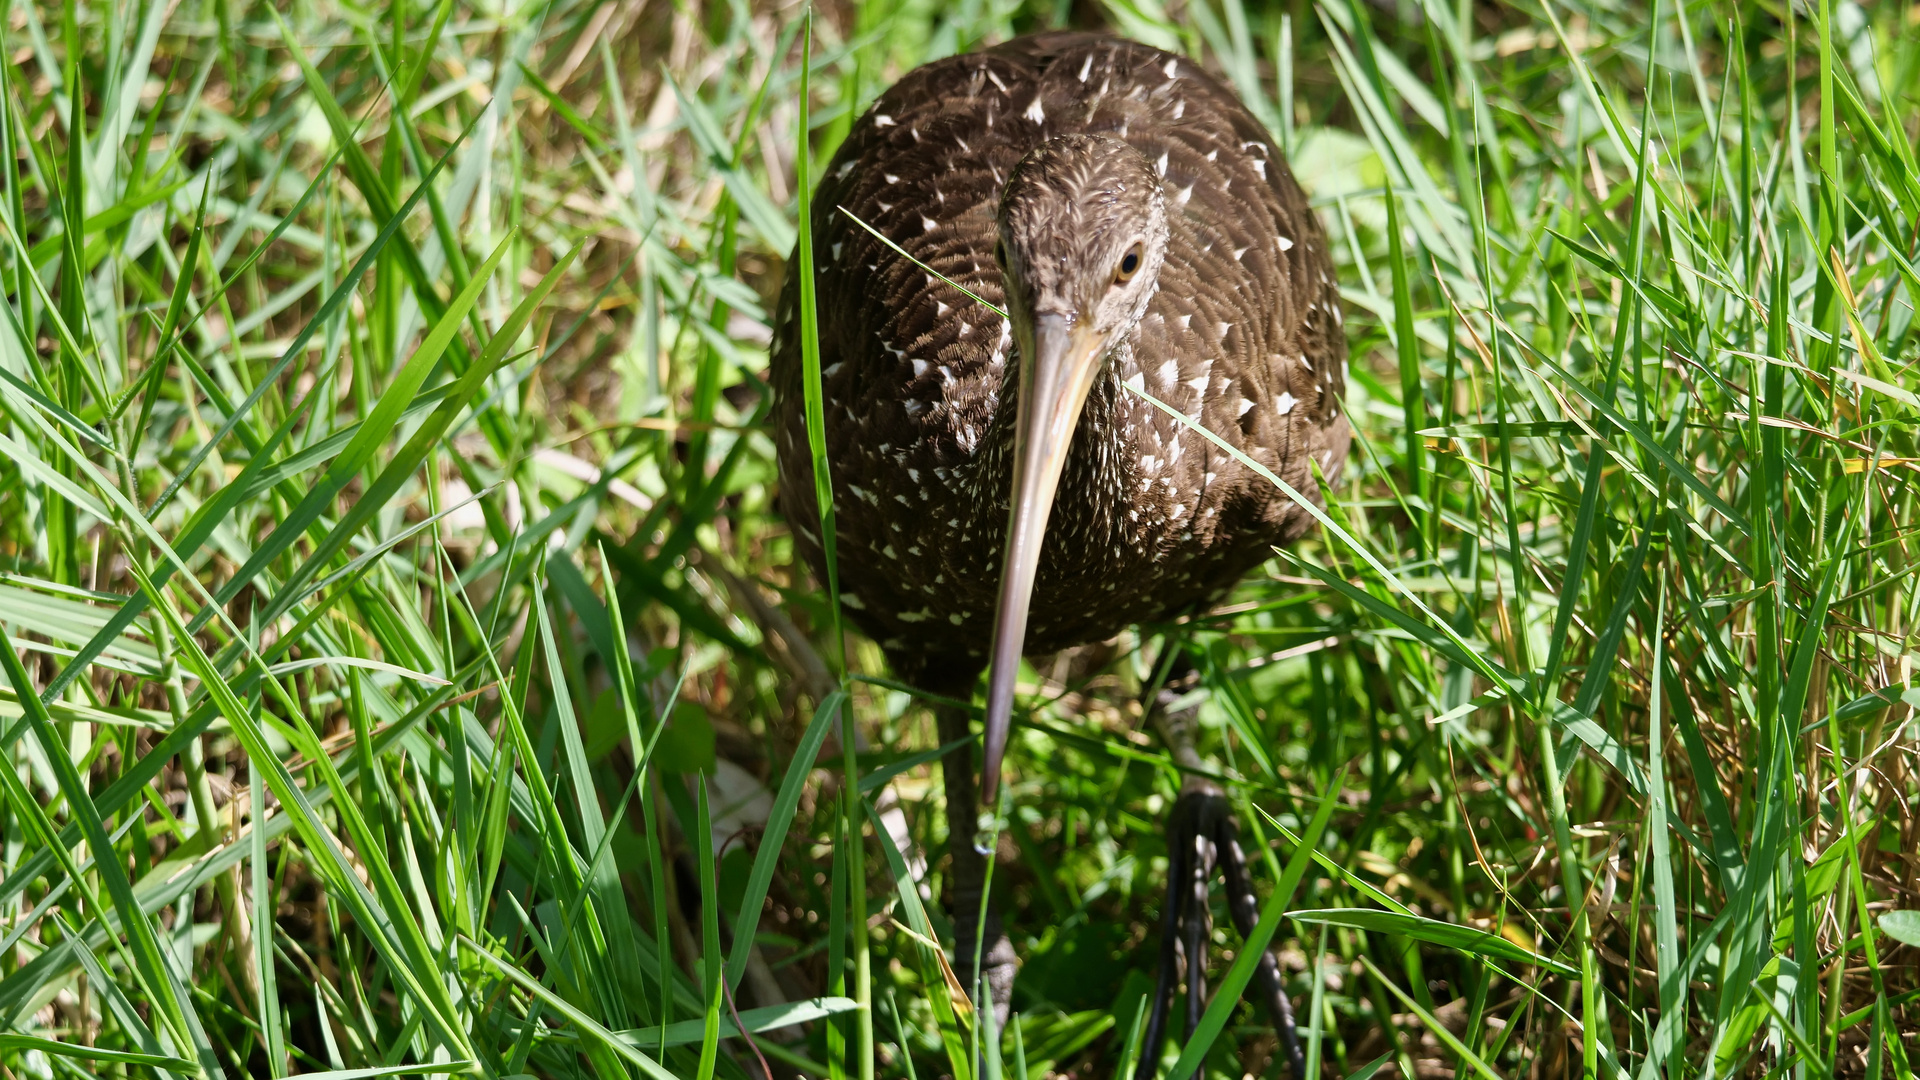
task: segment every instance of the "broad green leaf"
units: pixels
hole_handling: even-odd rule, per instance
[[[1877,920],[1882,931],[1890,937],[1907,945],[1920,947],[1920,911],[1903,909],[1883,913]]]

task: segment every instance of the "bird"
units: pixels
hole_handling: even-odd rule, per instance
[[[970,745],[943,757],[957,963],[969,987],[1004,1014],[1017,960],[994,912],[975,936],[986,897],[981,807],[996,810],[1019,660],[1109,638],[1131,625],[1171,618],[1218,600],[1248,572],[1313,529],[1320,477],[1337,477],[1353,436],[1342,407],[1347,359],[1338,286],[1325,232],[1273,135],[1231,91],[1190,59],[1108,34],[1060,30],[934,61],[906,73],[860,116],[821,173],[809,205],[821,406],[841,604],[852,623],[879,644],[896,676],[938,700],[967,703],[987,673],[978,785]],[[1207,886],[1218,862],[1241,933],[1251,928],[1254,900],[1222,791],[1190,775],[1169,819],[1170,876],[1160,975],[1140,1068],[1150,1077],[1184,955],[1190,1030],[1200,1014]],[[780,492],[796,555],[825,581],[826,553],[807,424],[798,258],[788,261],[768,363]],[[1256,976],[1300,1070],[1289,1008],[1270,955]],[[935,706],[943,743],[971,736],[972,708]],[[1175,760],[1194,761],[1190,722],[1161,717]],[[1201,426],[1293,488],[1290,496],[1191,425]]]

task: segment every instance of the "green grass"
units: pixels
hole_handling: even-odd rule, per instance
[[[686,1077],[1039,1078],[1120,1076],[1132,1059],[1157,936],[1175,767],[1143,729],[1138,702],[1170,648],[1187,648],[1203,675],[1202,748],[1232,792],[1310,1055],[1323,1074],[1912,1077],[1920,1032],[1920,584],[1911,550],[1919,467],[1920,22],[1904,4],[1734,2],[1242,4],[1237,0],[884,0],[820,13],[735,3],[36,4],[20,0],[0,28],[0,293],[0,661],[0,1076],[394,1074]],[[797,196],[870,97],[913,64],[1071,18],[1201,56],[1277,131],[1330,230],[1346,300],[1356,444],[1317,536],[1252,576],[1226,606],[1029,669],[994,890],[1025,963],[1007,1032],[980,1031],[943,977],[945,837],[932,721],[791,557],[765,426],[765,326],[797,231]],[[1222,1001],[1178,1058],[1226,1080],[1284,1070],[1262,1014]],[[1236,978],[1223,906],[1209,984]]]

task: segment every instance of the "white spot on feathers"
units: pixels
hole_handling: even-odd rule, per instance
[[[1243,416],[1254,407],[1254,402],[1248,399],[1243,398],[1237,410],[1237,416]]]
[[[1163,69],[1166,77],[1170,79],[1177,78],[1177,68],[1178,60],[1169,58]]]
[[[1144,392],[1144,375],[1140,372],[1136,371],[1124,381],[1124,385],[1137,392]]]
[[[934,231],[938,226],[938,222],[931,218],[923,215],[922,219],[923,229],[926,232]]]
[[[1292,249],[1294,245],[1294,241],[1286,236],[1278,236],[1278,242],[1279,246],[1282,251],[1288,251]]]
[[[1023,115],[1029,120],[1036,124],[1045,123],[1045,111],[1040,97],[1038,93]]]
[[[1275,411],[1277,415],[1286,415],[1290,413],[1296,403],[1295,397],[1289,392],[1283,392],[1275,402]]]
[[[875,127],[886,127],[895,126],[896,122],[890,115],[882,114],[878,114],[875,118]]]
[[[1085,83],[1089,77],[1093,60],[1091,53],[1085,58],[1083,65],[1078,74],[1078,81]]]

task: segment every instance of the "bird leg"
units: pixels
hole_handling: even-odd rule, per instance
[[[1153,1080],[1161,1058],[1171,1003],[1184,968],[1187,983],[1186,1032],[1189,1038],[1198,1025],[1206,1004],[1205,965],[1212,920],[1207,896],[1216,866],[1221,872],[1231,918],[1243,938],[1251,934],[1258,920],[1258,909],[1232,812],[1223,790],[1210,780],[1189,771],[1169,818],[1167,837],[1169,857],[1168,893],[1163,921],[1159,971],[1134,1080]],[[1176,710],[1170,706],[1194,683],[1192,671],[1182,660],[1149,711],[1175,761],[1185,769],[1198,770],[1203,766],[1192,742],[1198,707]],[[1262,951],[1251,982],[1268,1009],[1295,1078],[1305,1080],[1305,1066],[1292,1009],[1272,953]]]
[[[956,973],[970,994],[978,995],[979,983],[975,976],[976,948],[984,970],[986,987],[999,1030],[1005,1030],[1017,962],[1013,947],[986,895],[987,861],[974,847],[973,838],[979,826],[978,774],[970,744],[956,749],[942,759],[952,869],[951,873]],[[935,706],[942,744],[969,737],[969,710],[943,705]],[[982,906],[986,909],[984,948],[979,948]]]

